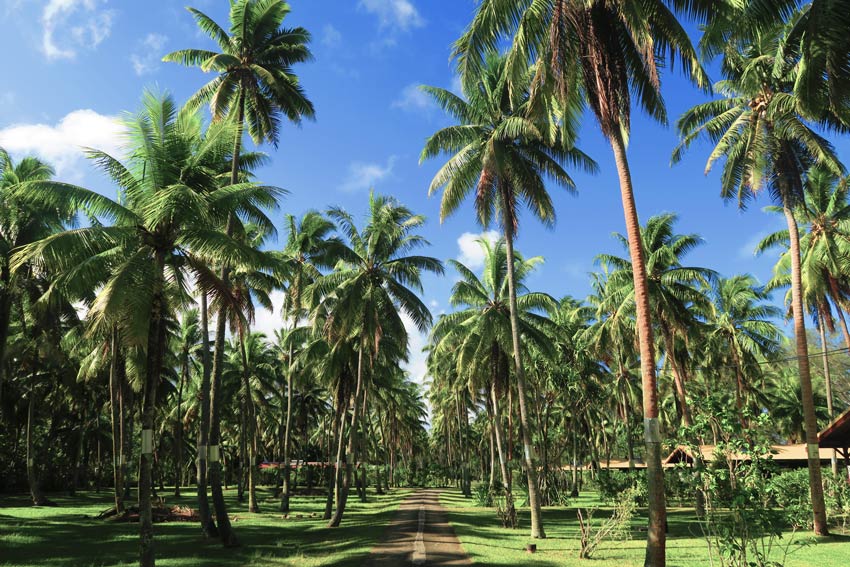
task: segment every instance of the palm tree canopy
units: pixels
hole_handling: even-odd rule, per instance
[[[314,108],[293,70],[295,64],[312,60],[312,55],[308,46],[311,34],[302,27],[289,28],[283,27],[284,20],[291,10],[289,4],[281,0],[236,0],[231,2],[229,33],[206,14],[194,8],[188,8],[196,20],[198,27],[216,43],[219,51],[196,49],[184,49],[166,55],[163,60],[201,68],[205,72],[216,71],[219,75],[202,87],[187,103],[191,108],[208,102],[215,120],[237,115],[236,109],[242,104],[249,134],[256,144],[267,140],[276,146],[280,135],[280,115],[297,124],[304,118],[314,118]]]
[[[539,220],[550,225],[555,222],[555,210],[545,185],[547,180],[574,193],[575,183],[562,164],[567,164],[592,172],[597,170],[596,163],[574,146],[574,136],[559,125],[574,118],[561,112],[560,119],[531,104],[530,91],[534,70],[529,68],[512,82],[506,71],[507,57],[490,53],[476,83],[464,85],[465,99],[447,90],[434,87],[421,87],[459,124],[439,130],[427,140],[421,155],[421,161],[444,154],[451,157],[430,182],[429,195],[444,187],[441,205],[441,221],[453,214],[467,196],[474,193],[474,204],[479,223],[486,227],[490,225],[497,210],[507,209],[515,232],[519,207],[524,203]]]

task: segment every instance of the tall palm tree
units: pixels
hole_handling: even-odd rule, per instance
[[[306,315],[306,308],[310,306],[305,290],[321,276],[319,269],[323,267],[331,267],[335,262],[331,252],[332,244],[328,239],[334,228],[333,223],[317,212],[309,211],[298,221],[293,215],[287,215],[288,234],[286,244],[282,253],[282,259],[286,267],[288,283],[285,311],[284,315],[289,317],[294,330],[299,320]],[[289,511],[290,489],[290,447],[291,439],[294,360],[291,342],[289,345],[286,392],[287,392],[285,421],[282,453],[284,466],[280,511],[285,513]]]
[[[179,497],[181,484],[183,476],[183,445],[184,421],[183,392],[188,383],[201,346],[201,337],[199,325],[199,314],[197,309],[189,309],[183,312],[177,332],[175,349],[178,353],[179,376],[178,381],[174,431],[175,461],[175,497]]]
[[[276,146],[279,140],[281,116],[297,124],[305,117],[313,118],[314,109],[292,69],[293,65],[310,60],[312,56],[309,49],[310,34],[303,27],[283,28],[283,22],[290,11],[289,5],[281,0],[235,0],[230,7],[230,34],[202,11],[188,7],[199,28],[218,44],[219,52],[197,49],[184,49],[166,55],[163,60],[199,67],[206,72],[214,71],[219,74],[196,92],[188,104],[193,107],[209,102],[214,121],[230,118],[235,125],[230,181],[231,185],[238,184],[243,133],[245,126],[256,145],[267,141]],[[221,465],[217,458],[220,433],[220,401],[215,396],[216,384],[220,385],[225,345],[225,319],[223,311],[217,319],[210,400],[211,409],[210,450],[217,460],[210,459],[210,478],[220,538],[227,546],[239,545],[232,531],[221,488]],[[226,287],[229,277],[228,264],[221,265],[220,276]],[[228,236],[235,230],[236,218],[232,217],[226,220]]]
[[[752,369],[761,361],[768,359],[778,351],[781,334],[773,320],[779,317],[780,309],[766,303],[769,298],[767,292],[757,285],[755,278],[749,275],[740,275],[727,278],[717,278],[710,289],[711,305],[706,317],[707,335],[705,351],[706,361],[710,367],[732,367],[735,373],[735,398],[742,427],[746,427],[744,412],[747,394],[753,387]]]
[[[15,286],[10,267],[10,258],[14,249],[46,237],[64,228],[64,223],[71,220],[74,212],[61,208],[42,207],[22,201],[15,196],[15,188],[22,183],[49,180],[55,174],[51,166],[35,157],[27,157],[16,163],[4,149],[0,148],[0,403],[2,398],[5,363],[5,355]]]
[[[400,314],[405,314],[422,333],[431,324],[431,314],[416,293],[422,291],[421,275],[426,272],[442,274],[443,268],[438,259],[411,253],[429,243],[417,231],[425,222],[424,217],[414,214],[394,199],[371,193],[368,214],[364,228],[359,230],[352,216],[341,208],[333,208],[328,213],[347,242],[340,241],[335,251],[340,259],[335,270],[319,279],[315,285],[316,296],[323,298],[319,308],[328,315],[323,332],[328,336],[346,341],[353,339],[357,354],[356,379],[346,455],[353,455],[361,415],[360,406],[366,403],[368,373],[381,362],[381,355],[398,360],[400,356],[389,356],[390,345],[403,354],[407,348],[408,336]],[[350,486],[352,466],[346,466],[337,490],[337,507],[329,523],[330,528],[338,526],[343,516]],[[340,448],[343,433],[340,429]]]
[[[479,6],[471,24],[454,46],[463,82],[473,82],[488,52],[507,36],[512,36],[510,75],[521,76],[527,61],[539,60],[537,84],[550,87],[540,92],[553,91],[563,107],[570,107],[583,97],[612,148],[618,173],[631,261],[634,267],[637,321],[643,387],[650,511],[646,561],[647,565],[663,565],[665,561],[665,510],[660,436],[657,426],[658,410],[654,342],[647,287],[645,262],[640,244],[639,223],[626,147],[629,135],[633,99],[653,119],[666,124],[666,112],[660,89],[660,69],[665,59],[678,60],[685,75],[701,87],[707,87],[707,79],[688,36],[676,18],[674,11],[703,16],[710,14],[716,3],[706,0],[591,0],[578,1],[523,0],[519,2],[484,0]]]
[[[507,72],[507,58],[491,52],[474,83],[464,85],[465,100],[447,90],[431,87],[423,87],[444,110],[452,115],[460,124],[439,130],[428,139],[421,155],[421,161],[447,153],[451,157],[431,181],[429,194],[444,189],[441,205],[441,220],[452,214],[471,192],[475,195],[474,205],[479,223],[485,227],[490,225],[496,212],[503,231],[507,258],[514,258],[513,248],[518,226],[518,208],[525,203],[536,217],[548,226],[554,223],[555,212],[544,182],[548,179],[570,191],[574,191],[574,182],[561,164],[571,164],[594,172],[595,163],[572,145],[573,137],[568,128],[561,129],[557,124],[569,124],[574,117],[570,115],[572,108],[565,108],[559,121],[532,105],[530,91],[534,69],[526,68],[524,73],[512,81]],[[517,311],[516,268],[513,261],[507,261],[507,278],[512,326],[512,354],[518,391],[524,462],[527,476],[532,518],[531,535],[535,538],[544,538],[528,412],[525,372],[520,347],[520,331]]]
[[[151,499],[153,454],[153,434],[156,404],[164,358],[170,281],[182,286],[188,273],[195,270],[186,259],[190,252],[224,261],[254,260],[254,252],[214,229],[243,201],[254,202],[268,191],[247,183],[216,190],[218,167],[229,148],[220,135],[205,135],[198,114],[187,110],[179,112],[172,99],[147,93],[144,98],[142,112],[126,121],[129,132],[126,163],[100,151],[92,150],[89,155],[122,191],[122,202],[116,202],[92,191],[63,183],[31,181],[18,186],[21,197],[43,205],[69,201],[114,224],[108,226],[96,223],[88,227],[62,232],[21,248],[12,259],[13,270],[29,263],[46,268],[58,274],[51,286],[69,293],[100,289],[88,315],[103,325],[121,324],[129,341],[136,341],[144,349],[141,453],[139,491],[141,545],[140,566],[153,566],[154,560]]]
[[[707,309],[708,299],[701,291],[717,274],[706,268],[682,265],[683,257],[703,242],[700,236],[692,234],[682,235],[674,233],[674,224],[677,218],[675,214],[664,214],[651,217],[641,231],[647,270],[647,281],[653,317],[663,341],[665,356],[669,361],[674,378],[675,389],[678,397],[678,407],[683,425],[691,426],[691,418],[686,396],[686,383],[689,372],[686,362],[690,357],[680,355],[677,345],[679,339],[686,343],[689,334],[698,323],[694,313]],[[602,253],[597,259],[605,267],[613,269],[608,279],[608,285],[620,290],[620,299],[630,307],[634,305],[632,264],[628,259]],[[618,233],[617,237],[624,248],[628,249],[628,238]]]
[[[495,438],[509,524],[515,525],[515,514],[508,463],[505,453],[500,413],[500,402],[510,388],[508,362],[515,347],[513,340],[515,326],[526,342],[546,352],[551,338],[544,332],[548,319],[541,313],[555,306],[555,300],[546,294],[527,291],[523,281],[543,259],[538,257],[526,259],[512,250],[514,261],[510,263],[506,241],[500,240],[494,244],[485,239],[479,239],[484,255],[484,270],[481,279],[466,266],[454,260],[449,261],[462,277],[453,288],[450,301],[457,311],[441,317],[432,334],[434,345],[431,357],[441,357],[451,354],[458,377],[467,380],[470,389],[478,390],[483,384],[489,398],[486,404],[492,411],[492,426]],[[511,286],[508,276],[513,262],[516,287]]]
[[[724,98],[695,106],[682,116],[677,125],[683,140],[673,155],[674,163],[696,138],[705,137],[715,145],[706,165],[707,172],[718,159],[725,158],[721,182],[721,196],[725,199],[737,199],[741,208],[763,189],[768,189],[773,199],[781,205],[786,221],[790,245],[792,310],[809,454],[809,470],[815,534],[828,534],[819,459],[817,451],[817,423],[812,395],[812,388],[806,339],[799,228],[794,212],[803,203],[806,172],[811,165],[819,164],[838,174],[844,172],[831,145],[800,112],[801,103],[794,89],[800,73],[800,62],[789,59],[777,60],[776,55],[787,31],[781,27],[776,27],[750,42],[730,42],[724,51],[721,68],[724,78],[716,88],[725,94]]]

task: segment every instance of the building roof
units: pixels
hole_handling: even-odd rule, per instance
[[[771,445],[770,455],[775,462],[800,462],[808,460],[806,444],[790,444],[786,445]],[[688,447],[678,445],[663,462],[663,466],[670,466],[680,463],[693,463],[693,451]],[[705,461],[714,461],[715,445],[701,445],[699,451]],[[820,460],[829,460],[833,452],[821,445],[820,454]],[[751,457],[746,454],[733,454],[732,458],[736,460],[747,460]]]
[[[828,425],[825,429],[818,434],[819,444],[820,448],[826,448],[845,449],[850,448],[850,408],[848,408]]]

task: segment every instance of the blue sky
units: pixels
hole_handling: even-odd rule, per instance
[[[438,217],[439,199],[427,197],[427,188],[440,160],[419,165],[418,157],[427,136],[450,122],[414,88],[421,83],[456,89],[449,48],[472,17],[474,0],[293,0],[288,25],[302,25],[312,32],[315,60],[297,70],[317,110],[317,121],[284,128],[279,148],[264,148],[273,158],[258,178],[291,191],[277,216],[338,204],[359,215],[364,210],[369,188],[392,195],[429,219],[424,233],[433,245],[429,252],[442,259],[461,258],[475,263],[473,235],[481,232],[468,206],[441,225]],[[2,0],[0,7],[0,52],[7,54],[4,77],[16,79],[0,83],[0,145],[18,156],[34,152],[56,163],[60,177],[110,194],[115,190],[80,157],[79,145],[115,150],[120,135],[113,118],[137,107],[143,88],[151,87],[170,92],[181,102],[211,77],[195,70],[158,62],[164,53],[184,47],[205,47],[209,41],[198,32],[182,1],[156,0],[125,2],[114,0]],[[770,275],[772,257],[754,258],[751,251],[758,239],[782,226],[781,218],[761,212],[767,201],[759,200],[743,213],[719,200],[718,173],[702,174],[708,148],[697,144],[677,167],[669,167],[669,156],[677,141],[674,131],[638,115],[634,119],[629,155],[641,221],[661,212],[677,212],[679,232],[701,234],[706,243],[689,257],[689,264],[710,267],[725,275],[749,272],[766,282]],[[559,296],[570,294],[583,297],[589,290],[587,273],[594,269],[594,257],[601,252],[624,253],[610,235],[625,230],[611,150],[587,117],[579,146],[602,166],[597,177],[576,173],[578,198],[553,187],[558,216],[557,226],[550,231],[525,214],[516,247],[526,255],[544,255],[546,262],[529,281],[529,287]],[[664,92],[671,120],[707,97],[670,72],[664,76]],[[444,278],[427,277],[424,298],[436,314],[446,308],[454,274]],[[224,25],[229,4],[224,0],[197,0],[191,3]],[[277,325],[277,315],[262,314],[256,326],[266,331]],[[414,354],[411,371],[421,375],[422,357]],[[842,155],[847,155],[847,140],[837,143]],[[411,346],[415,351],[423,342],[419,336]]]

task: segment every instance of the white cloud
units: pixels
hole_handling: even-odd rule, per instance
[[[136,74],[140,76],[151,73],[157,70],[162,56],[162,52],[168,38],[161,34],[153,33],[149,33],[144,39],[139,42],[139,47],[137,51],[131,55],[130,59]]]
[[[403,89],[398,99],[392,102],[391,106],[394,108],[399,108],[406,111],[417,112],[429,112],[436,107],[432,98],[420,89],[418,84],[410,84]]]
[[[391,28],[406,31],[412,28],[424,26],[425,21],[413,3],[409,0],[360,0],[358,7],[378,17],[381,28]]]
[[[461,79],[459,75],[454,75],[450,85],[449,90],[458,95],[463,97],[463,89]]]
[[[107,0],[49,0],[42,11],[42,48],[48,59],[70,59],[75,57],[78,48],[84,47],[90,49],[95,48],[110,35],[115,11],[100,9],[100,5]]]
[[[402,311],[401,318],[408,336],[409,360],[401,366],[409,373],[411,378],[420,385],[424,385],[424,379],[427,372],[427,353],[423,352],[423,348],[427,345],[427,334],[420,332],[411,318]]]
[[[755,251],[758,245],[763,239],[773,233],[773,231],[763,230],[756,233],[750,238],[742,244],[738,250],[738,258],[744,260],[752,260],[756,255]],[[764,255],[770,257],[779,257],[784,250],[782,247],[773,247],[765,252]]]
[[[263,332],[270,340],[274,340],[274,332],[279,329],[283,328],[285,323],[281,314],[285,295],[283,290],[276,290],[271,292],[270,297],[273,307],[273,311],[257,306],[255,314],[255,320],[251,328],[252,332]]]
[[[488,240],[492,243],[498,240],[500,236],[498,232],[492,230],[479,233],[464,232],[457,240],[460,253],[457,257],[458,261],[473,270],[477,270],[483,267],[484,264],[485,254],[479,242],[479,238]]]
[[[84,157],[82,148],[87,147],[103,150],[111,154],[117,153],[121,146],[124,129],[116,117],[102,115],[90,109],[81,109],[69,113],[55,125],[43,124],[14,124],[0,130],[0,146],[15,154],[35,154],[51,163],[56,169],[58,174],[63,176],[79,174],[75,169]]]
[[[353,162],[349,165],[349,170],[346,180],[341,184],[340,189],[347,192],[354,192],[371,188],[376,184],[391,175],[396,158],[396,156],[390,156],[385,165],[375,163]]]
[[[342,35],[340,31],[331,24],[327,24],[323,27],[321,43],[327,47],[332,48],[339,46],[342,40]]]

